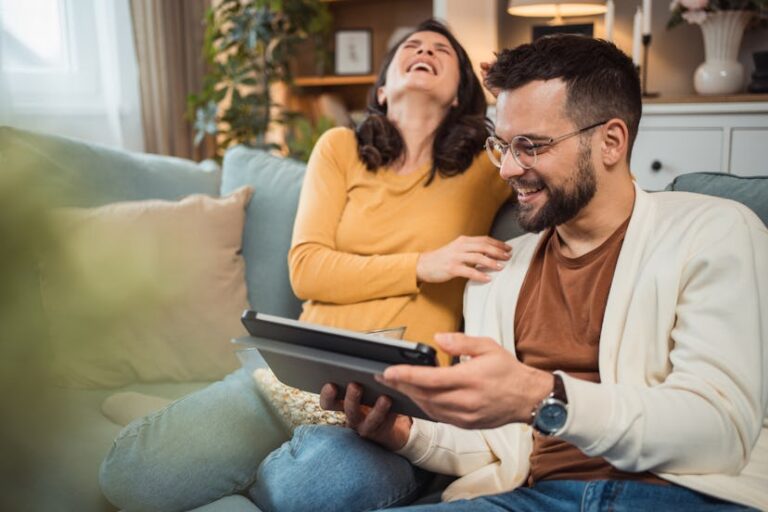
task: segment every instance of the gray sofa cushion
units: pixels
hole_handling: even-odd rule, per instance
[[[246,277],[249,301],[252,308],[260,312],[297,319],[301,311],[301,302],[293,295],[289,280],[287,258],[299,195],[305,171],[305,164],[294,160],[272,156],[265,152],[240,146],[227,151],[223,164],[221,194],[225,195],[243,185],[253,185],[254,193],[247,208],[245,228],[243,236],[243,253],[246,265]]]
[[[72,206],[91,207],[117,201],[155,199],[175,200],[193,193],[201,193],[216,196],[219,190],[220,171],[208,171],[196,163],[183,159],[157,155],[143,154],[114,149],[62,137],[35,133],[8,127],[0,127],[0,168],[10,167],[28,173],[31,180],[36,175],[50,190],[51,206]]]
[[[726,198],[741,202],[753,210],[767,226],[768,224],[768,176],[742,177],[730,174],[709,172],[683,174],[677,177],[667,186],[666,190],[693,192]]]
[[[498,211],[491,228],[490,236],[499,240],[505,241],[527,233],[517,224],[517,217],[515,213],[515,202],[509,200]]]

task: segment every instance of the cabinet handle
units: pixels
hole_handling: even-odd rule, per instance
[[[658,172],[660,171],[662,167],[662,163],[658,160],[654,160],[651,164],[651,170],[654,172]]]

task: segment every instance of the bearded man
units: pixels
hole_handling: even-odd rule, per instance
[[[398,366],[388,368],[379,381],[407,394],[437,421],[395,421],[384,398],[372,409],[360,408],[360,390],[351,385],[341,400],[330,386],[322,394],[324,406],[346,411],[352,430],[315,428],[262,467],[259,476],[279,510],[299,510],[318,489],[337,500],[341,511],[410,499],[423,476],[409,467],[459,477],[442,492],[443,503],[408,507],[408,511],[717,510],[768,509],[768,431],[765,427],[768,398],[768,230],[755,214],[743,205],[718,198],[679,192],[646,193],[635,184],[628,165],[642,110],[639,79],[630,59],[609,42],[576,36],[556,36],[501,52],[487,74],[486,85],[498,94],[496,130],[487,143],[488,154],[517,193],[519,225],[533,233],[511,240],[512,260],[488,283],[468,285],[465,296],[465,334],[445,334],[435,337],[443,349],[464,361],[449,368]],[[279,469],[303,466],[302,491],[288,495]],[[376,452],[360,436],[389,449]]]

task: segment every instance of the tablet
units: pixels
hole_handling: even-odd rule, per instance
[[[242,322],[251,336],[362,358],[390,364],[404,364],[437,366],[436,352],[434,348],[422,343],[397,340],[376,335],[318,325],[280,317],[258,313],[248,309],[242,316]]]
[[[374,375],[381,374],[391,364],[405,364],[436,365],[435,350],[431,347],[417,343],[395,340],[338,329],[324,327],[248,311],[243,316],[243,322],[251,336],[232,340],[242,346],[257,348],[278,379],[284,384],[317,394],[325,383],[334,383],[343,397],[347,385],[352,382],[360,384],[363,389],[362,404],[373,405],[379,396],[386,395],[392,399],[391,411],[419,418],[430,419],[410,398],[376,381]]]

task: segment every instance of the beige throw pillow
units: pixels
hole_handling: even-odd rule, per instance
[[[244,186],[226,197],[218,198],[195,194],[177,202],[157,200],[116,203],[93,209],[66,208],[54,211],[54,221],[62,240],[62,247],[42,260],[43,301],[49,322],[56,373],[62,384],[78,387],[116,387],[139,381],[186,381],[219,379],[238,366],[230,339],[246,333],[238,320],[247,303],[241,246],[246,206],[253,190]]]

